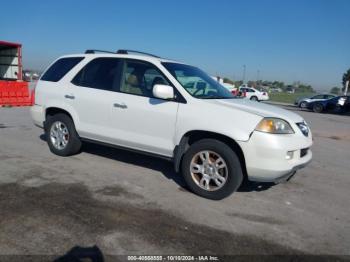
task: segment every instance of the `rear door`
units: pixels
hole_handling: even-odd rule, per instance
[[[73,79],[70,84],[69,92],[65,96],[65,98],[72,106],[76,110],[78,118],[78,131],[80,136],[99,141],[108,142],[112,142],[114,137],[113,130],[110,120],[110,116],[112,108],[112,104],[118,94],[117,92],[119,88],[120,80],[121,60],[117,58],[105,57],[100,57],[92,60],[80,70],[80,71]]]

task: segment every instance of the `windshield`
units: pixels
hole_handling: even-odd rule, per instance
[[[161,64],[171,73],[184,88],[189,94],[196,98],[205,99],[226,99],[235,98],[231,92],[226,88],[221,85],[201,70],[195,67],[183,64],[173,63],[166,62]]]

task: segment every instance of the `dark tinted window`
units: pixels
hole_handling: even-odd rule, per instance
[[[121,84],[120,90],[121,92],[149,97],[153,97],[152,89],[154,85],[159,84],[169,85],[169,83],[158,69],[153,65],[149,63],[138,61],[126,60],[124,64],[122,86]]]
[[[73,84],[80,86],[98,89],[111,91],[113,90],[117,91],[120,83],[119,73],[120,71],[120,66],[121,62],[120,59],[114,58],[96,58],[90,62],[76,75],[72,81]]]
[[[83,57],[69,57],[65,58],[62,58],[56,61],[44,74],[41,78],[41,80],[47,81],[56,82],[63,78],[69,71],[83,59]]]

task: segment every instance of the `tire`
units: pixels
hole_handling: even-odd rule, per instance
[[[191,145],[185,154],[182,161],[181,166],[183,176],[190,190],[196,194],[205,198],[216,200],[220,200],[230,195],[238,189],[243,180],[243,174],[239,158],[233,150],[224,143],[214,139],[203,139]],[[222,177],[226,178],[225,179],[220,188],[215,181],[217,177],[213,171],[213,167],[209,167],[202,173],[197,171],[199,170],[204,170],[205,161],[200,165],[197,161],[202,162],[202,158],[197,155],[205,155],[205,152],[209,152],[210,165],[214,165],[214,160],[219,160],[219,158],[215,158],[215,154],[220,157],[223,161],[219,161],[218,164],[225,165],[227,169],[221,168],[218,172],[222,175],[219,182],[222,182]],[[205,180],[203,176],[211,176],[209,182],[202,183],[202,186],[200,185],[202,180]],[[198,165],[195,169],[191,164]],[[209,186],[209,190],[202,187]]]
[[[300,103],[299,106],[299,107],[303,109],[307,107],[307,102],[304,101]]]
[[[337,104],[334,110],[334,113],[343,114],[344,113],[344,109],[342,107],[342,105],[341,107],[338,103],[338,106]]]
[[[61,113],[48,117],[45,124],[45,134],[48,145],[51,152],[57,155],[62,156],[68,156],[76,154],[81,150],[82,143],[77,133],[72,119],[68,115]],[[58,141],[58,144],[53,142]],[[63,131],[57,131],[60,130],[65,130]]]
[[[313,111],[317,113],[321,113],[322,112],[324,108],[323,108],[322,104],[316,103],[313,105]]]
[[[259,97],[253,96],[249,99],[252,101],[259,101],[258,98]]]

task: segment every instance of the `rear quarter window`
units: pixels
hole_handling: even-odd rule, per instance
[[[117,58],[96,58],[88,63],[73,79],[71,82],[76,85],[79,86],[93,88],[103,90],[111,91],[115,91],[119,89],[120,82],[120,78],[119,74],[120,70],[121,60]]]
[[[65,58],[62,58],[56,61],[44,74],[40,79],[44,81],[57,82],[63,78],[69,71],[81,61],[85,58],[83,57],[69,57]]]

